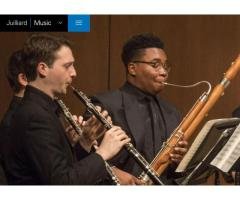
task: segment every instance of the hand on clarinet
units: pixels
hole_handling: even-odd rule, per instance
[[[88,120],[84,121],[82,116],[76,117],[78,116],[74,115],[73,116],[74,119],[81,128],[83,132],[82,133],[82,137],[81,137],[76,133],[72,127],[72,126],[67,127],[66,130],[66,134],[72,146],[74,146],[79,142],[82,147],[87,151],[89,152],[91,149],[92,145],[97,143],[96,139],[97,139],[102,136],[103,136],[106,131],[105,127],[102,124],[95,116],[91,116]],[[96,105],[96,109],[101,113],[101,115],[105,117],[109,123],[112,123],[111,118],[108,114],[109,113],[105,110],[102,111],[101,107],[97,106]]]
[[[107,131],[106,132],[100,145],[95,149],[97,149],[96,152],[97,153],[102,156],[102,157],[104,160],[108,160],[110,159],[118,153],[126,143],[130,142],[130,139],[126,134],[121,128],[117,126],[113,126],[112,128]]]
[[[78,133],[77,135],[76,131],[75,131],[72,126],[68,126],[65,131],[66,131],[66,134],[72,146],[75,146],[78,142],[87,152],[91,152],[90,151],[93,145],[97,145],[97,141],[93,139],[88,139],[90,138],[85,136],[91,133],[86,134],[84,131],[83,132],[81,137]],[[76,115],[73,115],[73,118],[75,121],[79,126],[83,131],[86,122],[84,121],[82,116],[77,117]]]
[[[69,125],[65,130],[66,135],[68,139],[72,146],[74,146],[79,142],[80,138],[79,134],[77,133],[71,125]],[[74,122],[75,120],[80,127],[81,127],[82,122],[83,124],[83,120],[82,116],[77,117],[76,115],[73,115]]]
[[[91,141],[93,141],[103,136],[106,131],[106,130],[103,124],[93,115],[88,120],[83,123],[83,133],[85,138]],[[111,118],[106,110],[102,110],[102,108],[98,106],[96,106],[96,108],[107,121],[111,124],[112,124],[112,122]]]

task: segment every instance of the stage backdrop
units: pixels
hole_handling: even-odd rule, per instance
[[[74,52],[76,63],[75,65],[78,75],[73,84],[75,87],[79,88],[87,94],[91,95],[118,88],[125,82],[125,69],[121,61],[121,49],[124,42],[134,34],[146,32],[152,32],[156,34],[164,41],[169,60],[172,64],[172,69],[169,78],[169,82],[180,84],[190,84],[202,80],[206,80],[212,83],[213,88],[220,81],[224,73],[240,52],[240,16],[194,15],[150,15],[152,16],[144,15],[117,15],[109,16],[100,15],[96,16],[91,16],[91,33],[53,33],[56,34],[62,34],[68,37],[75,45]],[[0,110],[0,119],[1,119],[9,104],[12,94],[11,90],[8,85],[4,72],[9,57],[12,52],[21,48],[24,41],[30,33],[9,32],[7,33],[0,33],[1,48],[0,49],[0,95],[1,99]],[[240,104],[240,73],[231,83],[226,90],[224,95],[217,103],[211,111],[207,119],[230,117],[232,110]],[[184,116],[196,100],[206,88],[204,85],[197,88],[191,89],[186,89],[167,87],[161,95],[177,106]],[[84,109],[80,103],[70,91],[64,99],[66,103],[74,114],[81,114]]]

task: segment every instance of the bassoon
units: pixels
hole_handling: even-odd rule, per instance
[[[194,132],[198,126],[211,109],[215,104],[220,97],[224,95],[224,91],[229,85],[231,80],[236,76],[240,69],[240,54],[235,61],[231,65],[224,75],[222,79],[218,85],[216,85],[210,94],[205,93],[202,97],[200,97],[197,101],[177,128],[173,132],[170,137],[163,145],[161,149],[153,160],[150,165],[153,169],[160,176],[168,166],[171,162],[170,158],[170,154],[173,153],[175,147],[179,141],[183,138],[187,141],[194,136]],[[139,178],[146,184],[151,184],[151,181],[146,173],[143,172]]]

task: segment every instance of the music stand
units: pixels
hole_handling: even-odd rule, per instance
[[[183,159],[177,167],[176,172],[183,172],[187,174],[183,179],[176,181],[183,185],[190,184],[199,184],[199,177],[203,179],[202,175],[204,174],[204,180],[211,175],[212,171],[216,169],[211,168],[210,163],[225,144],[237,126],[240,122],[240,118],[227,118],[223,119],[216,119],[208,121],[203,127],[197,136],[186,154]]]

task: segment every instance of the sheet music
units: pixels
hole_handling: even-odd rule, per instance
[[[238,125],[234,132],[228,141],[222,149],[212,161],[210,164],[216,167],[222,171],[224,172],[228,172],[240,156],[240,125]]]
[[[208,121],[201,130],[197,136],[182,160],[175,171],[176,172],[184,172],[188,166],[188,165],[192,159],[196,152],[199,148],[199,147],[202,143],[209,132],[212,129],[213,125],[224,123],[230,121],[235,121],[238,119],[236,118],[226,118],[222,119],[216,119]]]

